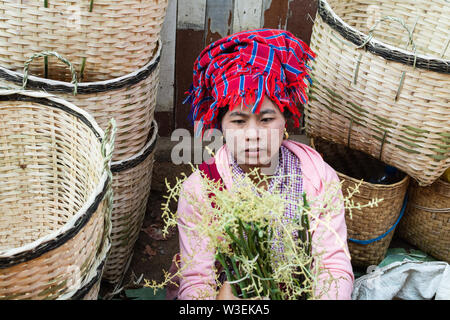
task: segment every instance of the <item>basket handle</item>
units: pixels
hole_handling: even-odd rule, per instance
[[[25,89],[26,86],[28,81],[28,72],[30,63],[36,58],[43,57],[53,56],[57,58],[68,66],[72,75],[72,79],[71,83],[74,84],[74,88],[73,93],[75,96],[77,93],[77,86],[78,84],[76,72],[74,66],[65,58],[58,53],[57,52],[49,51],[42,51],[44,52],[37,53],[31,56],[24,64],[22,89]]]
[[[111,162],[112,156],[114,149],[114,143],[116,136],[117,127],[114,118],[111,118],[105,131],[105,135],[102,141],[101,148],[101,152],[104,160],[103,165],[103,170],[108,174],[109,182],[109,187],[107,195],[108,207],[108,214],[110,217],[112,211],[113,201],[112,179],[113,179],[111,168]],[[108,221],[110,220],[108,216]]]
[[[110,184],[112,179],[111,162],[113,152],[114,148],[115,138],[117,129],[115,119],[111,118],[105,131],[105,134],[101,144],[101,153],[104,160],[103,167],[105,173],[106,171],[110,179]]]
[[[105,161],[105,166],[107,166],[111,160],[114,147],[115,138],[117,129],[115,119],[111,118],[105,131],[105,135],[103,141],[102,139],[101,148],[102,156],[104,157]]]
[[[373,37],[373,33],[380,23],[388,20],[390,21],[397,22],[408,32],[409,40],[406,46],[406,48],[411,44],[413,48],[414,56],[414,61],[413,68],[414,66],[415,68],[417,55],[416,50],[416,46],[413,40],[413,30],[411,30],[401,18],[394,17],[390,16],[385,16],[380,19],[376,21],[374,25],[369,29],[368,35],[365,41],[360,45],[355,48],[359,49],[364,47],[368,44],[367,43],[371,41]]]
[[[115,119],[111,118],[107,128],[106,128],[104,137],[101,144],[101,153],[103,157],[104,161],[104,172],[106,172],[108,176],[108,186],[106,196],[107,204],[107,208],[104,220],[105,226],[105,233],[103,242],[107,239],[111,242],[111,218],[113,206],[113,190],[112,183],[113,177],[111,169],[111,163],[112,155],[114,148],[115,138],[117,129]]]
[[[416,22],[411,30],[402,19],[395,17],[389,16],[385,16],[380,19],[376,21],[374,25],[369,29],[368,35],[365,41],[360,45],[355,48],[358,49],[365,47],[367,43],[371,41],[373,37],[373,33],[380,23],[389,20],[389,21],[398,22],[408,32],[409,40],[406,45],[405,50],[411,43],[414,53],[414,57],[413,68],[415,68],[417,59],[416,45],[415,45],[412,34],[413,34],[417,21]],[[400,95],[403,85],[406,73],[407,72],[403,71],[401,77],[394,100],[397,101]],[[356,84],[356,80],[358,75],[359,67],[361,60],[361,53],[358,59],[355,70],[353,84]]]

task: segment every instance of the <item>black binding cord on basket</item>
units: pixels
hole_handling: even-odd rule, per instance
[[[153,151],[156,145],[157,140],[158,136],[158,126],[156,121],[152,119],[152,125],[150,131],[148,140],[141,153],[136,155],[135,157],[124,160],[116,161],[111,164],[111,171],[114,173],[120,172],[134,167],[144,161]],[[146,145],[151,142],[151,145]]]
[[[336,15],[326,0],[318,0],[318,13],[327,24],[344,38],[358,46],[364,45],[365,49],[372,53],[380,56],[388,60],[394,61],[424,69],[448,74],[450,71],[450,64],[448,60],[419,55],[408,53],[403,50],[398,50],[390,46],[388,47],[380,41],[373,42],[371,38],[366,42],[368,38],[365,34],[351,27]]]
[[[360,240],[352,238],[348,238],[349,241],[360,244],[366,245],[380,240],[387,236],[389,233],[393,231],[401,219],[405,211],[407,204],[407,200],[408,196],[406,193],[403,203],[399,216],[395,223],[383,234],[375,238],[374,238],[367,240]]]
[[[27,88],[43,90],[49,92],[53,92],[72,93],[76,89],[76,93],[81,94],[87,94],[105,92],[123,88],[136,84],[149,77],[159,64],[160,60],[161,46],[162,48],[161,40],[158,40],[158,48],[153,59],[144,66],[136,71],[124,76],[109,80],[90,82],[82,82],[77,84],[60,81],[30,76],[26,83]],[[0,66],[0,78],[18,84],[23,84],[24,80],[24,74],[6,69]],[[48,52],[44,53],[39,53],[43,56],[52,55],[58,57],[57,52]]]
[[[86,213],[77,219],[72,227],[67,230],[63,233],[48,241],[40,244],[32,250],[24,251],[8,257],[0,257],[0,268],[7,268],[38,257],[49,251],[59,247],[78,234],[90,219],[107,193],[110,182],[110,177],[107,176],[102,187],[102,190],[96,196],[92,204],[87,208]],[[102,144],[103,142],[100,134],[85,116],[59,102],[43,98],[40,98],[25,96],[18,94],[12,94],[7,96],[0,96],[0,101],[22,101],[37,102],[37,103],[60,109],[76,117],[90,128]]]
[[[98,267],[97,266],[97,271],[96,276],[89,281],[86,285],[78,290],[71,298],[71,300],[78,300],[83,299],[85,295],[89,292],[100,279],[103,272],[103,268],[105,264],[105,260],[104,259]]]

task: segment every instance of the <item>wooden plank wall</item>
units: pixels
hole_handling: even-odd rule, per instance
[[[160,84],[155,115],[160,128],[159,132],[160,136],[169,137],[172,131],[177,128],[186,128],[192,132],[192,128],[187,119],[190,106],[181,104],[185,97],[185,92],[189,87],[192,81],[192,69],[194,61],[203,48],[214,41],[238,31],[260,28],[277,28],[289,31],[309,44],[313,21],[316,14],[317,6],[317,0],[169,0],[165,23],[161,35],[163,42],[161,61]],[[299,134],[300,130],[294,130],[291,125],[288,132]]]

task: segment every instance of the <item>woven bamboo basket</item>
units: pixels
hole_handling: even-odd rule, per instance
[[[101,280],[108,255],[109,255],[111,247],[111,241],[110,237],[111,233],[111,223],[109,223],[109,232],[107,236],[107,241],[104,242],[104,247],[101,254],[98,259],[98,263],[93,266],[89,274],[85,279],[83,283],[80,284],[77,292],[70,297],[71,300],[98,300],[101,284]],[[111,219],[109,217],[109,222]]]
[[[114,137],[114,124],[104,133],[95,121],[89,114],[64,100],[42,92],[0,90],[0,299],[69,299],[91,278],[110,246],[110,217],[112,206],[112,175],[110,169]]]
[[[146,211],[148,198],[150,193],[154,159],[155,147],[157,140],[158,127],[156,121],[153,121],[151,130],[145,147],[133,157],[123,161],[117,161],[112,163],[111,168],[113,175],[113,189],[115,193],[112,216],[112,229],[111,233],[112,247],[105,268],[103,279],[113,284],[120,284],[127,270],[132,257],[133,248],[138,237],[142,226]]]
[[[431,185],[426,187],[421,187],[416,183],[411,183],[409,190],[409,201],[405,215],[400,224],[397,232],[399,236],[408,242],[416,246],[420,249],[436,258],[450,263],[450,183],[439,179]]]
[[[168,0],[134,0],[120,1],[102,0],[84,1],[50,0],[46,1],[38,0],[19,1],[13,0],[2,0],[0,4],[0,11],[8,17],[0,22],[0,65],[9,70],[20,71],[26,61],[33,53],[45,51],[57,51],[73,63],[79,76],[83,74],[83,81],[90,82],[106,80],[123,76],[143,67],[153,56],[165,17]],[[62,63],[53,57],[49,57],[47,62],[32,66],[32,73],[41,77],[57,80],[68,81],[72,76]],[[47,77],[45,70],[47,65]]]
[[[423,0],[319,0],[311,40],[311,49],[317,53],[317,59],[311,64],[313,81],[309,94],[311,99],[305,109],[306,133],[313,137],[320,137],[364,152],[403,171],[424,186],[433,183],[450,165],[450,119],[448,112],[450,97],[450,18],[450,5],[444,0],[427,1]]]
[[[100,264],[97,268],[94,276],[90,279],[71,297],[71,300],[98,300],[98,297],[101,285],[101,280],[106,260],[106,256],[105,258]]]
[[[397,225],[402,216],[405,204],[404,200],[409,182],[409,175],[399,174],[398,181],[390,184],[378,184],[366,182],[371,175],[384,166],[380,161],[357,150],[352,150],[345,146],[333,143],[320,139],[312,139],[311,145],[320,153],[325,161],[335,169],[342,184],[342,191],[344,196],[348,196],[350,190],[360,183],[359,192],[351,196],[354,203],[363,205],[374,199],[384,199],[374,208],[367,207],[360,209],[346,210],[345,217],[347,228],[349,249],[353,266],[362,267],[379,264],[385,256]]]
[[[144,146],[149,133],[149,129],[153,119],[159,82],[159,66],[161,47],[161,41],[157,41],[159,45],[152,60],[143,67],[125,76],[106,81],[78,83],[74,67],[66,58],[55,52],[47,52],[36,54],[26,62],[23,73],[16,72],[0,67],[0,87],[27,88],[41,90],[57,95],[90,113],[103,130],[107,127],[110,118],[114,118],[117,124],[117,133],[113,157],[113,161],[128,159],[140,151]],[[65,63],[72,72],[72,82],[55,81],[28,75],[30,63],[37,57],[54,56]]]

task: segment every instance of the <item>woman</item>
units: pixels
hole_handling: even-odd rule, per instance
[[[286,139],[286,120],[292,116],[295,127],[299,126],[300,113],[298,106],[307,102],[305,90],[309,80],[307,61],[314,58],[314,54],[305,43],[283,30],[264,29],[236,33],[217,41],[205,48],[195,62],[193,82],[187,99],[192,105],[190,116],[195,124],[195,133],[202,134],[209,128],[218,128],[222,130],[225,143],[207,163],[203,163],[199,168],[210,172],[209,177],[221,180],[226,188],[230,189],[236,178],[256,168],[263,174],[273,177],[265,187],[272,191],[276,181],[281,181],[280,188],[286,198],[298,201],[304,191],[308,199],[316,199],[325,193],[329,183],[339,181],[335,171],[327,165],[316,151],[306,145]],[[321,263],[328,272],[323,273],[316,291],[323,299],[350,299],[354,279],[346,242],[346,230],[344,210],[341,204],[339,211],[332,214],[331,226],[335,232],[320,226],[311,234],[312,254],[321,252]],[[200,248],[207,248],[207,239],[198,239],[201,247],[191,246],[192,240],[184,228],[179,228],[181,264],[185,260],[191,260],[190,264],[183,269],[178,294],[178,299],[234,299],[228,284],[217,291],[214,270],[214,253]],[[177,210],[181,224],[190,225],[198,214],[184,197],[180,196]],[[200,171],[196,171],[183,184],[183,192],[192,192],[202,198]],[[292,219],[297,208],[293,204],[286,206],[285,219]],[[282,189],[288,182],[289,176],[296,176],[292,189]],[[337,280],[329,285],[329,276]],[[336,194],[335,202],[342,201]],[[336,241],[336,235],[340,238],[340,242]]]

